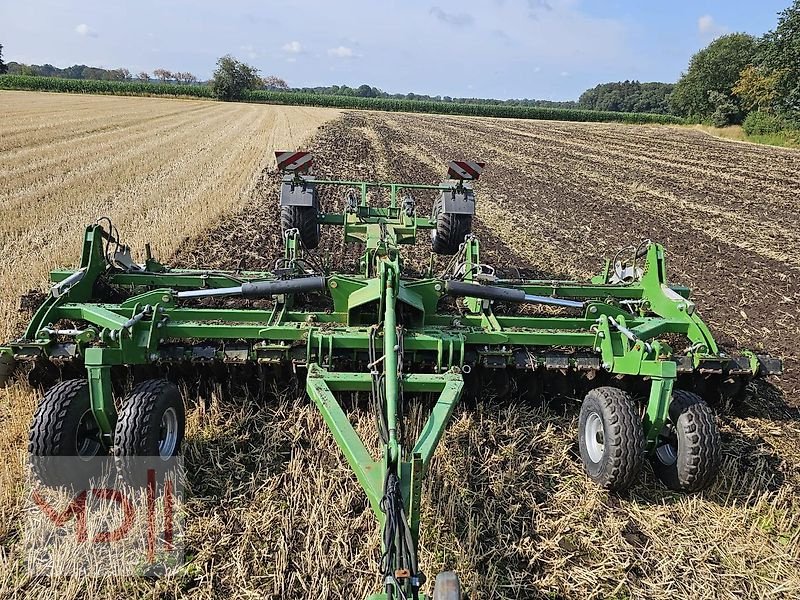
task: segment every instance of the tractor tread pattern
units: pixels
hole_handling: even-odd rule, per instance
[[[126,456],[144,456],[146,451],[145,447],[152,425],[152,414],[156,407],[155,399],[159,397],[166,387],[174,384],[165,379],[150,379],[138,384],[127,397],[124,407],[117,421],[115,432],[115,443],[114,454],[117,459]]]
[[[435,253],[442,255],[453,255],[457,253],[466,236],[471,232],[472,224],[472,215],[466,214],[454,214],[442,212],[442,202],[438,198],[435,204],[433,213],[436,223],[436,228],[432,243],[432,248]]]
[[[75,436],[83,413],[91,407],[88,386],[86,379],[70,379],[58,383],[48,390],[39,404],[32,420],[29,432],[28,450],[32,475],[42,484],[52,487],[81,487],[87,485],[92,478],[100,474],[103,464],[99,457],[107,452],[104,448],[99,451],[97,460],[69,462],[68,468],[57,457],[75,457],[77,453]]]
[[[679,453],[676,465],[677,471],[677,483],[680,490],[694,492],[704,489],[713,483],[719,471],[721,460],[721,450],[720,435],[712,409],[699,395],[683,390],[674,390],[670,407],[670,417],[675,427],[682,429],[683,437],[685,443],[684,452]]]
[[[643,465],[645,442],[641,418],[630,395],[622,389],[610,386],[594,388],[587,395],[587,399],[593,395],[605,410],[608,420],[609,428],[606,432],[605,443],[609,447],[608,452],[609,463],[602,478],[597,482],[611,491],[625,491],[634,483]]]
[[[64,449],[61,444],[64,433],[64,423],[74,398],[88,388],[88,381],[80,379],[72,379],[59,382],[48,391],[40,403],[34,416],[29,433],[29,441],[28,450],[31,455],[38,456],[71,456],[64,453]]]
[[[283,206],[281,209],[281,227],[284,232],[291,229],[296,229],[299,231],[300,241],[306,249],[312,250],[318,248],[320,241],[320,230],[317,220],[318,208],[313,206]]]

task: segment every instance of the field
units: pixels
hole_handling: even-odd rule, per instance
[[[0,110],[13,116],[0,125],[0,198],[6,211],[1,268],[6,329],[20,326],[11,303],[30,286],[42,288],[47,268],[76,257],[81,225],[108,211],[137,249],[150,238],[158,254],[180,265],[224,268],[269,266],[280,248],[274,170],[267,157],[273,146],[303,146],[313,150],[321,176],[438,182],[449,158],[478,158],[488,163],[478,188],[477,233],[487,262],[529,269],[544,277],[586,277],[599,270],[601,258],[645,236],[666,245],[671,279],[692,286],[701,313],[724,345],[767,350],[786,359],[786,375],[751,387],[743,404],[717,406],[724,446],[723,472],[715,486],[690,497],[665,491],[648,469],[629,495],[613,496],[596,489],[582,474],[574,440],[578,403],[570,398],[532,404],[485,399],[461,405],[439,448],[425,494],[422,566],[430,575],[445,567],[458,569],[471,598],[791,598],[800,596],[800,361],[800,283],[800,153],[731,142],[690,130],[662,126],[547,122],[296,109],[164,100],[42,95],[2,92]],[[188,539],[190,562],[178,575],[155,582],[105,579],[43,581],[27,579],[16,545],[20,472],[34,395],[21,382],[0,395],[0,449],[7,457],[0,480],[0,596],[96,597],[143,596],[318,598],[361,597],[375,589],[379,541],[366,502],[310,401],[285,390],[265,398],[230,398],[224,390],[191,411],[185,453],[190,475]],[[349,261],[336,236],[326,236],[320,250]],[[372,427],[369,415],[352,411],[360,431]],[[422,249],[410,255],[411,267],[428,259]],[[108,126],[127,117],[122,133]]]
[[[279,105],[292,105],[440,114],[484,116],[527,119],[549,119],[569,121],[619,122],[630,123],[682,123],[683,119],[670,115],[540,107],[385,98],[378,98],[310,93],[296,91],[252,90],[245,94],[243,101]],[[53,77],[6,75],[0,77],[0,89],[120,95],[127,96],[169,96],[176,97],[213,98],[212,88],[207,85],[185,85],[173,83],[156,83],[131,81],[82,80]]]

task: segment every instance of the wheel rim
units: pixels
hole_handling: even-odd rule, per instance
[[[98,455],[101,448],[100,435],[100,430],[97,424],[91,409],[84,411],[79,422],[75,442],[76,455],[82,460],[87,461]]]
[[[173,456],[177,445],[178,435],[178,419],[177,414],[174,408],[171,407],[166,410],[162,416],[160,425],[159,446],[159,456],[165,460]]]
[[[657,447],[655,453],[658,460],[663,464],[668,466],[673,465],[677,462],[677,446],[672,442],[665,442]]]
[[[595,463],[599,463],[603,457],[604,453],[604,435],[603,422],[601,416],[596,413],[590,413],[586,420],[584,430],[584,441],[589,458]]]

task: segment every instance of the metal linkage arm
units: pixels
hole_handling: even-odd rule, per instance
[[[190,290],[176,293],[178,298],[200,298],[216,296],[242,296],[246,298],[267,298],[275,295],[305,293],[325,290],[327,284],[325,276],[313,276],[271,281],[264,281],[245,283],[240,286],[223,288]]]
[[[447,280],[445,284],[445,291],[450,295],[519,303],[533,303],[574,308],[584,308],[586,303],[578,301],[552,297],[527,294],[521,289],[476,284],[453,280]]]

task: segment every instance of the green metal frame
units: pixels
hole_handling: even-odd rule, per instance
[[[354,187],[361,193],[357,206],[348,212],[319,214],[319,223],[344,227],[345,240],[365,245],[360,274],[327,274],[326,291],[334,306],[331,311],[294,310],[291,296],[277,296],[271,310],[186,307],[176,295],[183,290],[228,288],[250,282],[277,280],[278,274],[264,271],[220,272],[169,268],[148,256],[144,270],[121,270],[105,257],[110,234],[98,224],[87,226],[79,270],[55,270],[50,277],[64,288],[49,296],[34,315],[23,336],[0,349],[4,361],[64,357],[84,362],[89,380],[92,411],[110,446],[116,418],[112,393],[111,368],[117,365],[147,365],[195,359],[198,346],[204,346],[203,360],[287,364],[307,369],[306,387],[364,490],[381,528],[387,527],[381,501],[389,472],[396,475],[415,550],[418,544],[421,488],[435,449],[462,394],[464,366],[520,367],[514,352],[526,351],[529,370],[546,368],[549,348],[571,348],[593,357],[603,372],[645,378],[652,383],[643,424],[651,452],[667,417],[672,389],[680,366],[703,372],[704,366],[752,378],[766,373],[760,357],[747,352],[745,370],[740,359],[723,354],[694,308],[686,288],[667,284],[664,248],[651,243],[641,261],[642,277],[628,283],[613,283],[610,266],[590,282],[518,280],[497,280],[494,285],[522,289],[528,294],[586,301],[580,316],[507,316],[494,314],[491,301],[465,297],[461,315],[440,312],[438,303],[445,294],[445,280],[432,275],[419,279],[403,278],[399,245],[415,243],[417,231],[436,228],[435,222],[397,205],[400,190],[451,190],[457,184],[440,186],[313,180],[314,184]],[[381,343],[380,368],[383,376],[382,393],[388,433],[375,460],[352,426],[337,399],[338,392],[370,392],[374,382],[373,373],[342,371],[336,367],[343,358],[357,365],[373,343]],[[430,393],[438,397],[419,439],[409,446],[398,437],[402,393]],[[398,577],[385,581],[385,590],[375,598],[424,597],[411,577],[404,577],[404,565],[396,565]],[[468,236],[463,247],[465,281],[474,280],[480,257],[478,240]],[[284,263],[291,266],[304,255],[296,232],[287,232]],[[99,283],[131,290],[131,297],[117,304],[98,296]],[[668,333],[687,337],[690,349],[679,356],[662,340]],[[374,189],[389,189],[389,207],[369,206],[368,191]],[[562,367],[575,368],[580,357],[566,353]],[[82,324],[76,331],[57,330],[63,320]],[[401,304],[405,321],[397,323]],[[632,311],[620,302],[635,303]]]

